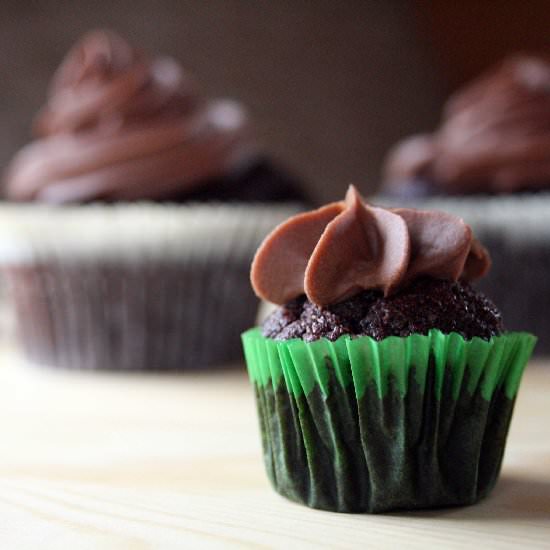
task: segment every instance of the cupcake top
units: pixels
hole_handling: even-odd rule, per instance
[[[115,33],[98,30],[85,36],[68,54],[54,76],[47,103],[37,116],[34,127],[35,141],[26,146],[16,155],[6,174],[6,192],[9,199],[23,201],[36,200],[55,203],[82,202],[94,200],[117,200],[164,199],[187,190],[191,191],[208,179],[218,177],[247,163],[258,153],[252,138],[247,115],[239,104],[228,100],[210,101],[202,97],[194,80],[173,59],[161,57],[153,59],[133,48]]]
[[[309,342],[322,338],[335,340],[344,335],[365,336],[380,340],[390,336],[404,337],[413,334],[426,334],[434,328],[446,334],[457,333],[468,339],[476,337],[488,339],[503,332],[502,319],[496,307],[482,294],[473,289],[468,282],[484,275],[490,267],[490,258],[483,246],[473,237],[471,229],[458,217],[440,211],[425,211],[401,208],[388,209],[371,206],[364,201],[352,185],[344,201],[333,203],[311,212],[295,215],[272,231],[262,243],[255,256],[251,271],[251,281],[256,294],[261,298],[280,305],[262,324],[262,334],[274,340],[302,339]]]
[[[451,281],[475,279],[485,274],[490,266],[490,258],[483,246],[473,237],[472,230],[459,218],[443,212],[401,208],[388,209],[371,206],[365,202],[354,187],[350,186],[344,201],[332,203],[314,211],[297,215],[280,225],[267,237],[258,250],[252,264],[251,277],[252,286],[259,297],[271,302],[282,305],[304,294],[311,303],[322,307],[340,302],[365,290],[381,291],[385,297],[395,293],[417,278],[426,277]]]
[[[387,190],[396,189],[407,180],[416,179],[432,186],[434,191],[453,194],[482,193],[503,193],[550,188],[550,58],[529,56],[513,56],[450,97],[444,108],[443,118],[438,130],[432,134],[413,136],[400,143],[389,153],[385,167],[385,185]]]

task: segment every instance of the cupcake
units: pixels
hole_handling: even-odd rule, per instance
[[[469,283],[485,275],[490,265],[489,254],[461,219],[444,212],[377,208],[366,204],[352,186],[343,202],[333,203],[312,212],[297,215],[277,227],[262,243],[252,263],[251,281],[257,295],[281,306],[259,327],[243,333],[243,345],[250,378],[255,388],[266,469],[272,484],[281,495],[311,507],[340,512],[380,512],[473,504],[490,492],[498,478],[508,429],[522,372],[536,342],[532,334],[505,332],[499,310]]]
[[[17,331],[28,358],[36,363],[75,368],[129,370],[184,370],[218,366],[236,361],[240,355],[239,334],[254,321],[258,303],[248,284],[248,267],[259,242],[277,223],[295,211],[305,199],[297,182],[270,162],[255,141],[246,111],[235,101],[204,99],[196,83],[173,59],[153,59],[133,48],[115,34],[101,31],[86,35],[67,56],[54,77],[47,104],[37,116],[34,131],[37,138],[17,154],[6,172],[5,187],[8,202],[0,207],[0,265],[15,307]]]
[[[550,233],[547,220],[550,216],[550,60],[544,57],[518,55],[508,59],[452,96],[445,106],[440,127],[432,134],[414,136],[399,143],[390,151],[384,169],[384,182],[376,200],[390,206],[404,203],[414,207],[443,209],[464,218],[491,250],[494,262],[492,271],[481,283],[480,287],[497,301],[511,329],[523,328],[541,335],[538,353],[550,353],[550,310]]]
[[[497,194],[549,191],[550,185],[550,60],[542,57],[513,56],[450,97],[444,108],[440,128],[432,134],[422,134],[405,139],[391,150],[385,163],[383,193],[401,197],[435,195]]]
[[[171,58],[152,58],[135,49],[111,31],[96,31],[87,35],[69,52],[53,78],[47,103],[35,119],[34,130],[36,139],[17,154],[8,168],[5,180],[5,192],[9,200],[55,203],[112,202],[144,200],[183,202],[196,201],[307,201],[298,183],[275,166],[256,143],[247,113],[240,104],[230,100],[209,100],[204,97],[194,79]]]

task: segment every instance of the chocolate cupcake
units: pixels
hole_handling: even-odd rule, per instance
[[[531,334],[505,332],[499,310],[469,283],[485,274],[491,265],[488,253],[461,219],[444,212],[377,208],[365,204],[353,187],[349,190],[345,202],[334,203],[313,212],[297,215],[275,229],[261,245],[252,264],[251,279],[257,295],[281,306],[263,325],[242,335],[247,364],[256,393],[265,462],[270,479],[279,494],[312,507],[341,512],[378,512],[473,504],[490,493],[498,476],[520,377],[536,340]]]
[[[383,190],[385,194],[400,197],[435,195],[496,194],[549,191],[550,185],[550,60],[542,57],[513,56],[450,97],[444,108],[442,121],[438,130],[432,134],[413,136],[396,145],[389,153],[384,169]]]
[[[199,93],[196,82],[170,58],[151,59],[111,32],[94,32],[73,48],[54,77],[48,102],[35,121],[36,140],[18,152],[6,173],[6,192],[10,202],[0,208],[0,268],[5,275],[17,313],[17,328],[26,354],[33,362],[74,368],[132,370],[182,370],[219,366],[239,359],[239,334],[255,320],[257,301],[247,284],[247,269],[260,240],[282,219],[297,210],[304,197],[297,182],[271,164],[255,141],[246,112],[239,104],[228,100],[207,100]]]
[[[5,191],[9,200],[56,203],[111,202],[145,200],[185,202],[194,201],[306,201],[300,185],[270,162],[254,138],[247,113],[240,104],[230,100],[208,100],[202,96],[196,81],[171,58],[151,58],[131,46],[112,32],[98,31],[86,35],[68,54],[53,78],[47,104],[37,116],[34,127],[35,141],[25,147],[16,155],[7,171]]]
[[[443,209],[464,218],[491,250],[494,262],[492,272],[481,282],[481,289],[490,293],[499,304],[510,328],[515,329],[521,327],[541,335],[537,353],[550,353],[550,310],[550,235],[547,221],[550,216],[550,60],[544,57],[514,56],[453,95],[447,102],[440,127],[434,134],[414,136],[398,144],[389,154],[384,171],[384,183],[376,201],[390,206],[408,200],[407,204],[414,207]]]

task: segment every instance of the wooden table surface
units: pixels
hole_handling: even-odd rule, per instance
[[[0,356],[0,549],[60,549],[241,548],[460,548],[470,545],[481,548],[550,548],[550,364],[534,363],[529,366],[518,399],[502,476],[492,496],[481,504],[468,508],[407,514],[373,515],[344,515],[311,510],[284,500],[271,490],[263,470],[253,395],[242,369],[228,373],[178,376],[155,376],[68,372],[25,366],[14,353],[4,349]]]

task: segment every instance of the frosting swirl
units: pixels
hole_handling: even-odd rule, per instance
[[[443,212],[400,208],[390,209],[375,207],[365,203],[355,188],[351,185],[344,201],[332,203],[314,211],[296,215],[277,227],[264,241],[256,253],[251,270],[251,283],[258,297],[282,305],[304,293],[312,303],[323,306],[339,302],[364,290],[380,289],[386,296],[395,292],[417,277],[424,276],[455,281],[461,278],[471,280],[483,276],[491,266],[488,253],[473,236],[471,228],[459,218]]]
[[[413,178],[426,179],[433,185],[451,193],[510,192],[550,186],[550,59],[541,57],[515,56],[508,59],[451,97],[445,106],[441,125],[434,134],[414,136],[401,142],[389,153],[385,167],[385,179],[387,186],[398,186],[405,180]]]
[[[115,200],[161,199],[193,188],[210,178],[221,176],[249,159],[255,152],[246,113],[238,104],[227,100],[207,101],[200,96],[196,83],[174,60],[167,58],[151,59],[141,52],[134,49],[115,33],[97,30],[85,36],[68,54],[53,78],[48,101],[35,120],[34,132],[38,139],[25,147],[16,155],[7,172],[6,189],[8,197],[15,200],[41,200],[51,202],[87,201],[96,199]]]

